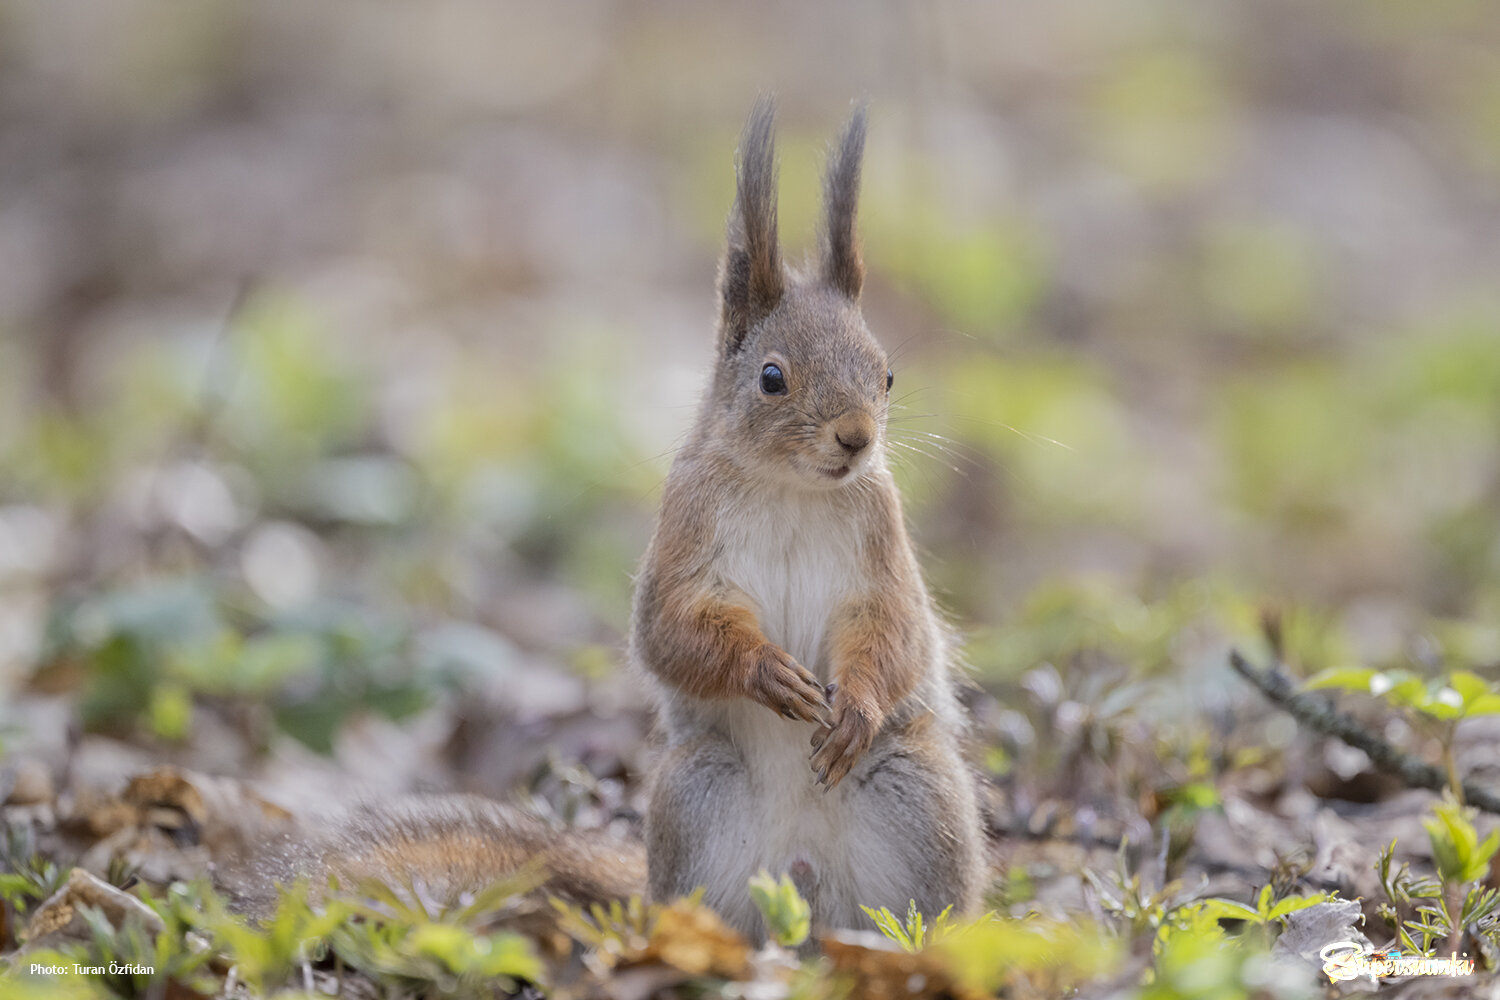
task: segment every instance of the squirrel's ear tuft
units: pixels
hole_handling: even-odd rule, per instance
[[[864,271],[856,225],[862,159],[866,133],[866,108],[859,104],[830,155],[825,176],[824,205],[825,218],[822,235],[822,272],[824,280],[852,300],[858,300],[862,287]]]
[[[737,158],[737,196],[729,221],[727,247],[720,274],[720,293],[722,313],[722,345],[725,355],[738,351],[751,325],[773,310],[784,292],[784,278],[777,238],[777,171],[774,146],[774,100],[766,94],[757,100],[742,135]]]

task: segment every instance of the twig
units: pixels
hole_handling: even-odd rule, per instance
[[[1440,768],[1410,755],[1371,732],[1353,718],[1337,711],[1323,699],[1296,691],[1292,681],[1274,663],[1264,670],[1256,668],[1236,650],[1230,650],[1230,665],[1265,696],[1306,727],[1322,734],[1336,737],[1348,745],[1362,751],[1381,769],[1392,774],[1408,786],[1440,791],[1449,786],[1449,776]],[[1500,814],[1500,795],[1470,782],[1461,782],[1462,793],[1466,802],[1487,812]]]

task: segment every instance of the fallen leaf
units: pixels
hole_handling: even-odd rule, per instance
[[[820,942],[835,971],[852,982],[851,996],[867,1000],[895,1000],[899,998],[974,998],[982,996],[955,981],[939,959],[926,952],[910,953],[899,949],[882,936],[873,932],[838,931],[823,935]]]
[[[693,975],[713,976],[731,980],[742,979],[749,975],[751,950],[744,938],[730,928],[709,908],[679,899],[661,911],[653,930],[637,964],[658,961]]]
[[[42,903],[32,915],[22,935],[27,944],[22,951],[43,947],[55,947],[61,944],[89,940],[90,932],[79,911],[86,906],[99,910],[114,927],[118,928],[131,918],[138,919],[146,929],[154,934],[163,929],[163,922],[157,914],[137,898],[110,885],[82,868],[74,868],[63,887]]]

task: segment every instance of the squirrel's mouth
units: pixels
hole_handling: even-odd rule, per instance
[[[847,464],[822,470],[826,476],[835,480],[839,480],[847,476],[850,472],[852,467]]]

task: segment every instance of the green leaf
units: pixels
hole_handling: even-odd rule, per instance
[[[1425,683],[1421,678],[1407,671],[1396,670],[1377,674],[1371,681],[1371,692],[1393,704],[1418,708],[1430,702],[1431,696]]]
[[[1473,717],[1500,714],[1500,694],[1494,693],[1487,693],[1476,698],[1466,706],[1465,717]]]
[[[913,952],[917,950],[916,944],[908,934],[901,921],[886,907],[875,910],[869,907],[861,906],[862,910],[870,917],[882,934],[909,952]]]
[[[161,739],[172,742],[182,742],[191,734],[193,717],[193,701],[190,693],[180,684],[164,683],[152,689],[149,710],[150,725],[153,733]]]
[[[1474,811],[1466,809],[1450,799],[1435,808],[1433,818],[1422,821],[1429,835],[1440,877],[1446,882],[1468,883],[1478,880],[1487,873],[1490,860],[1500,846],[1500,830],[1494,831],[1481,843],[1470,816]]]
[[[25,912],[30,902],[42,898],[36,891],[32,880],[21,874],[0,873],[0,898],[18,911]]]
[[[305,702],[280,705],[273,708],[273,714],[278,727],[313,750],[323,754],[332,753],[334,738],[348,715],[348,706],[326,698]]]
[[[1270,910],[1268,915],[1270,919],[1277,919],[1297,911],[1328,901],[1332,896],[1328,893],[1316,893],[1308,896],[1289,896],[1279,901]]]
[[[523,979],[537,982],[543,975],[542,967],[526,939],[515,933],[477,934],[463,926],[442,922],[423,922],[412,928],[405,937],[401,949],[415,956],[432,958],[453,975],[483,979]]]
[[[1380,675],[1379,671],[1369,668],[1345,667],[1337,667],[1322,671],[1307,680],[1302,687],[1307,690],[1334,688],[1353,692],[1372,693],[1374,679]]]
[[[1411,706],[1426,715],[1441,720],[1450,720],[1462,717],[1464,713],[1462,697],[1451,688],[1437,686],[1430,690],[1427,700]]]
[[[1475,673],[1468,671],[1455,671],[1446,678],[1446,686],[1460,697],[1461,716],[1468,717],[1496,714],[1500,714],[1500,691],[1493,685]]]
[[[1222,803],[1217,789],[1211,781],[1194,781],[1166,790],[1163,796],[1170,809],[1190,815],[1214,809]]]
[[[466,971],[477,948],[475,936],[465,928],[441,923],[425,923],[414,928],[407,938],[407,944],[414,953],[435,958],[441,962],[451,971],[455,973]]]
[[[1200,901],[1206,915],[1216,920],[1221,919],[1232,919],[1245,920],[1254,923],[1262,923],[1264,919],[1263,915],[1254,908],[1242,903],[1228,899],[1216,897]]]
[[[973,921],[963,921],[952,927],[928,950],[945,964],[957,981],[979,995],[1071,995],[1076,987],[1097,980],[1120,961],[1120,943],[1095,925],[1070,923],[1039,917],[1012,920],[992,913]],[[1019,989],[1026,981],[1038,978],[1052,987],[1055,992],[1037,992],[1034,980],[1028,989]]]
[[[1461,697],[1465,705],[1469,704],[1479,697],[1492,691],[1491,685],[1478,675],[1468,671],[1455,671],[1446,678],[1447,686],[1457,692]]]
[[[317,635],[295,632],[270,632],[250,639],[244,643],[239,662],[233,672],[234,684],[239,690],[252,694],[265,693],[290,680],[314,672],[322,658],[322,641]]]
[[[796,947],[806,940],[810,932],[810,906],[800,895],[790,877],[784,874],[778,881],[764,870],[750,879],[749,890],[753,900],[761,912],[772,938],[785,947]]]

